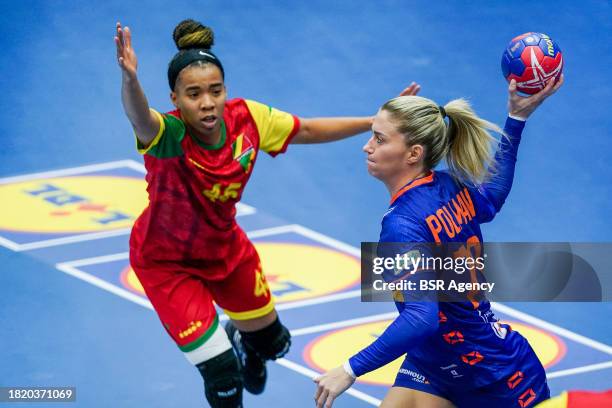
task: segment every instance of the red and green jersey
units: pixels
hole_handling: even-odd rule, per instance
[[[273,156],[285,151],[289,142],[299,129],[300,124],[297,117],[254,101],[239,99],[234,99],[226,102],[221,127],[221,138],[217,146],[206,145],[186,130],[179,111],[162,114],[152,111],[159,116],[161,125],[158,134],[148,147],[137,146],[144,157],[149,204],[134,224],[130,241],[131,263],[141,267],[178,264],[188,272],[192,267],[214,279],[222,278],[234,268],[241,258],[241,251],[247,238],[235,221],[236,205],[250,176],[259,151],[263,150]]]

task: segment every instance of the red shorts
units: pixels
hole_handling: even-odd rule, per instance
[[[241,258],[235,267],[222,280],[207,280],[205,263],[201,269],[201,274],[195,274],[191,266],[188,273],[178,264],[153,264],[145,267],[132,264],[134,270],[163,325],[182,351],[186,352],[191,351],[203,344],[212,334],[217,327],[218,319],[213,301],[220,306],[232,320],[246,320],[261,317],[275,309],[270,290],[262,270],[259,257],[252,243],[245,239],[240,250],[233,253],[242,253]]]

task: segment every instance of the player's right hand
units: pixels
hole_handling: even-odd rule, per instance
[[[116,27],[116,35],[114,39],[116,45],[117,59],[118,64],[129,78],[135,78],[137,69],[137,60],[136,55],[132,47],[131,38],[131,32],[129,27],[122,27],[120,22],[117,22]]]
[[[563,85],[564,79],[563,73],[558,80],[550,79],[544,88],[537,93],[527,97],[518,96],[516,82],[513,78],[510,83],[508,89],[509,93],[508,104],[508,110],[510,115],[526,120],[547,98],[555,93]]]

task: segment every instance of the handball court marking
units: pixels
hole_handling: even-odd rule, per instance
[[[95,172],[125,168],[131,169],[140,173],[146,174],[146,169],[143,165],[133,160],[121,160],[117,161],[75,167],[10,177],[0,178],[0,185],[42,179],[71,176]],[[4,237],[0,236],[0,245],[17,252],[50,247],[68,244],[126,235],[130,233],[131,227],[98,232],[75,234],[64,237],[31,242],[23,244],[20,244]],[[238,202],[236,217],[254,214],[256,211],[254,207]]]

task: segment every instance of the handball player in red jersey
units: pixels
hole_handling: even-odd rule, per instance
[[[223,66],[212,50],[213,30],[193,20],[184,20],[175,27],[173,37],[179,50],[169,63],[168,78],[174,110],[164,114],[150,108],[137,77],[137,62],[129,28],[117,23],[115,39],[118,63],[122,71],[122,103],[135,132],[138,151],[144,156],[149,204],[134,224],[130,240],[130,263],[166,330],[191,363],[197,367],[204,380],[206,398],[212,407],[242,407],[242,388],[256,395],[263,391],[267,376],[264,362],[286,355],[290,345],[290,333],[279,321],[261,263],[255,248],[235,220],[236,208],[260,150],[274,156],[285,151],[289,143],[302,144],[334,141],[370,130],[372,117],[319,118],[303,119],[257,102],[240,98],[227,100]],[[220,327],[213,300],[231,320],[224,330]],[[418,91],[418,85],[412,84],[401,95],[415,95]]]

